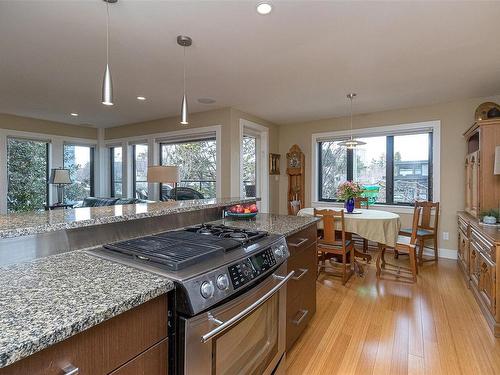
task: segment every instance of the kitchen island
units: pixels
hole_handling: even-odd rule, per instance
[[[141,308],[156,301],[174,288],[174,283],[169,279],[131,267],[119,264],[93,256],[80,249],[29,261],[0,267],[0,287],[2,291],[0,298],[0,374],[9,374],[11,369],[18,368],[35,358],[43,365],[45,353],[49,353],[71,341],[129,314],[139,314]],[[315,218],[294,217],[266,214],[259,214],[254,220],[242,221],[227,219],[211,221],[242,228],[263,230],[286,236],[292,254],[308,254],[310,259],[315,259]],[[297,268],[297,276],[291,289],[303,292],[301,285],[309,285],[307,294],[315,294],[310,285],[314,287],[315,273],[314,260],[309,261],[310,273],[290,258],[292,267]],[[315,311],[310,307],[307,312],[303,309],[291,312],[290,324],[296,327],[305,325]],[[166,350],[166,326],[159,328],[163,333],[154,337],[151,342],[159,355],[164,355]],[[138,352],[104,367],[87,367],[105,372],[119,365],[126,366],[123,361],[141,353]],[[294,307],[299,299],[295,298],[290,302]],[[305,243],[302,237],[307,235],[309,243]],[[225,200],[223,205],[236,200]],[[166,298],[160,305],[166,307]],[[291,296],[297,297],[297,293],[291,292]],[[144,357],[148,352],[144,345]]]

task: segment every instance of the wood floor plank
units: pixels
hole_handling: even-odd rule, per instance
[[[430,374],[462,374],[466,375],[500,374],[500,339],[495,339],[461,275],[455,261],[441,260],[437,263],[426,263],[420,270],[417,284],[410,284],[387,280],[376,280],[374,265],[367,265],[365,278],[352,277],[345,288],[337,278],[320,275],[317,282],[317,312],[303,335],[287,355],[287,374],[297,375],[336,374],[376,375],[409,374],[413,375]]]

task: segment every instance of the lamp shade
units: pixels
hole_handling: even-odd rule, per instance
[[[71,184],[72,182],[70,177],[70,173],[69,169],[57,168],[53,168],[55,169],[51,169],[51,173],[49,181],[50,184]]]
[[[494,171],[494,175],[500,175],[500,146],[496,146],[495,151],[495,156]]]
[[[149,166],[147,174],[147,181],[150,183],[176,183],[180,182],[180,171],[178,166]]]

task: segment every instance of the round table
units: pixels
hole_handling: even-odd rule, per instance
[[[344,216],[346,232],[354,233],[365,239],[390,247],[394,247],[397,241],[400,228],[400,218],[397,214],[385,211],[370,209],[356,209],[354,213],[350,214],[346,212]],[[297,216],[314,216],[314,208],[304,208],[298,212]],[[321,209],[339,210],[339,207],[322,207]],[[322,222],[318,222],[318,229],[322,229]],[[340,222],[338,228],[340,231]]]

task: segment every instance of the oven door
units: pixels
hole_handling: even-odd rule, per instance
[[[286,284],[294,273],[286,274],[286,261],[262,282],[250,289],[242,295],[212,310],[187,319],[181,318],[181,330],[184,334],[183,357],[184,375],[190,375],[271,374],[283,356],[285,349],[286,306]]]

